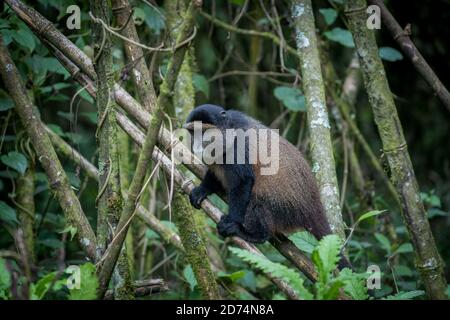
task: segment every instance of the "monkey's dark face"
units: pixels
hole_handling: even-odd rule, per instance
[[[197,107],[190,113],[186,120],[184,127],[190,131],[193,131],[195,123],[200,124],[203,130],[214,128],[220,129],[224,129],[227,127],[228,119],[227,111],[223,108],[219,106],[209,104],[205,104]]]

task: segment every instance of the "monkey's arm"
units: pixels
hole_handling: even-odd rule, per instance
[[[195,208],[200,209],[201,207],[201,202],[209,195],[213,193],[219,193],[223,192],[223,188],[221,184],[213,173],[209,170],[208,170],[201,184],[193,189],[190,195],[190,202]]]
[[[227,180],[229,187],[228,197],[229,205],[229,212],[226,218],[222,218],[228,223],[237,223],[242,224],[249,204],[255,179],[255,177],[252,166],[248,164],[241,164],[237,165],[225,165],[225,171]]]

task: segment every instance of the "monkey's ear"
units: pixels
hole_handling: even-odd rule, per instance
[[[226,118],[227,116],[227,112],[224,110],[220,112],[220,114],[222,118]]]

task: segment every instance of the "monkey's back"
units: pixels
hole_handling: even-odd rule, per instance
[[[260,170],[262,165],[258,163],[254,165],[255,179],[252,195],[248,208],[247,215],[249,219],[260,218],[264,218],[272,233],[290,233],[302,228],[309,231],[318,238],[330,233],[331,231],[325,215],[318,188],[315,179],[312,174],[310,167],[300,151],[283,137],[279,136],[279,158],[272,160],[279,161],[278,171],[270,175],[261,175]],[[251,127],[269,129],[252,118]],[[273,130],[270,134],[277,134]]]

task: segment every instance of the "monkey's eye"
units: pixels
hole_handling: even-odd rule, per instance
[[[221,111],[220,114],[223,118],[225,118],[227,114],[227,112],[225,111]]]

